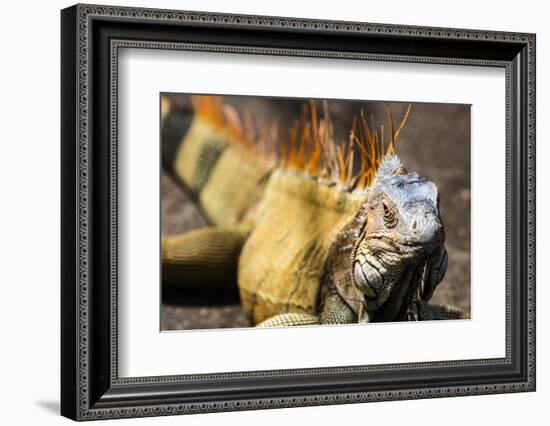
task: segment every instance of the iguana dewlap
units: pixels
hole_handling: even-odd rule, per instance
[[[308,324],[458,318],[463,314],[452,307],[434,307],[427,302],[444,275],[447,265],[447,257],[444,245],[444,231],[439,212],[437,189],[433,183],[405,170],[396,155],[380,153],[370,184],[354,188],[311,174],[314,147],[310,149],[310,163],[299,167],[268,166],[203,115],[195,114],[192,118],[187,110],[163,113],[163,152],[169,152],[163,163],[195,195],[202,210],[213,226],[179,236],[163,238],[163,283],[181,286],[201,286],[215,289],[227,283],[233,275],[238,284],[243,310],[252,323],[265,326],[304,325]],[[299,163],[298,155],[293,161]]]

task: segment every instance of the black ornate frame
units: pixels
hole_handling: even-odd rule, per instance
[[[268,408],[525,391],[535,391],[535,35],[528,34],[312,20],[83,5],[77,5],[61,11],[62,40],[62,287],[61,291],[62,339],[61,414],[76,420]],[[179,376],[119,378],[117,364],[117,88],[118,49],[123,47],[231,52],[244,54],[289,55],[366,60],[437,63],[501,67],[506,70],[506,200],[506,358],[424,363],[363,366]]]

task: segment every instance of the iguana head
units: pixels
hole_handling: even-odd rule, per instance
[[[444,276],[447,266],[447,256],[444,246],[444,230],[439,211],[437,186],[415,173],[408,173],[396,155],[387,155],[378,169],[374,183],[370,190],[367,204],[366,219],[354,246],[352,257],[352,266],[354,286],[362,296],[367,311],[381,311],[383,316],[388,319],[396,319],[415,297],[425,300],[430,298],[436,286]]]

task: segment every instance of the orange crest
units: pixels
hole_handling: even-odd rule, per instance
[[[255,122],[250,113],[239,114],[232,105],[224,105],[220,96],[193,96],[192,100],[196,115],[209,123],[224,134],[230,143],[254,155],[268,166],[277,166],[286,169],[298,170],[331,183],[338,183],[347,189],[366,188],[370,186],[385,155],[395,153],[395,143],[409,116],[412,105],[408,106],[397,128],[395,128],[390,107],[386,105],[389,140],[385,141],[384,124],[377,129],[373,116],[368,120],[363,111],[354,118],[348,141],[338,144],[334,138],[334,125],[331,119],[327,101],[322,102],[323,117],[319,118],[318,105],[314,100],[303,105],[300,117],[288,131],[280,131],[276,123]]]

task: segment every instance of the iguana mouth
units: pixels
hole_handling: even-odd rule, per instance
[[[428,260],[437,252],[437,248],[442,246],[438,238],[428,243],[412,245],[402,244],[401,239],[385,237],[370,239],[371,249],[358,252],[352,265],[353,277],[357,291],[364,296],[366,305],[379,308],[384,305],[387,299],[391,298],[395,287],[395,291],[400,292],[404,289],[413,287],[419,292],[419,296],[424,295],[428,286],[429,273]],[[406,271],[415,270],[421,271],[419,275],[410,276]]]

